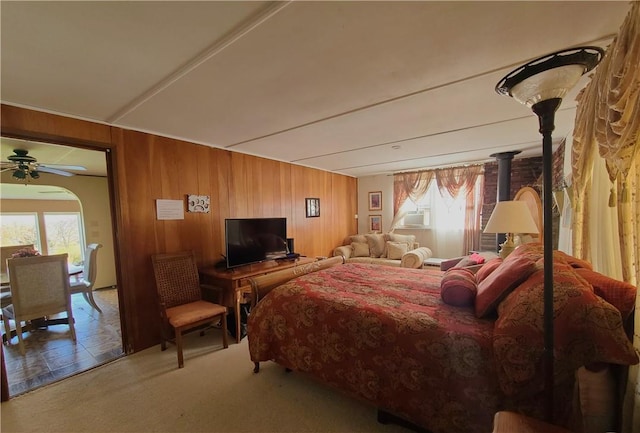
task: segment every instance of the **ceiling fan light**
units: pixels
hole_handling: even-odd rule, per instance
[[[20,169],[16,169],[13,173],[13,175],[12,177],[19,180],[24,180],[26,179],[26,175],[24,171]]]
[[[31,173],[30,174],[31,178],[36,179],[38,179],[40,176],[39,172],[37,170],[33,170],[29,172]]]

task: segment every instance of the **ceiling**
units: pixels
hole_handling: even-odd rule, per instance
[[[489,160],[495,152],[522,150],[521,157],[541,154],[537,119],[527,107],[494,92],[494,85],[513,68],[544,54],[579,45],[607,45],[618,30],[630,8],[628,1],[396,2],[324,2],[174,1],[150,2],[1,2],[1,102],[41,110],[359,177]],[[564,100],[556,116],[555,142],[570,134],[575,113],[575,95],[588,80],[587,75]],[[32,152],[41,163],[88,164],[68,161],[75,151],[50,157],[33,148]],[[6,158],[4,140],[2,159]]]

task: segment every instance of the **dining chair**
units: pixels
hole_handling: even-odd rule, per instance
[[[2,309],[2,314],[8,343],[11,344],[11,332],[9,324],[10,319],[14,320],[21,354],[25,355],[25,350],[23,338],[23,322],[29,323],[38,319],[44,319],[43,324],[58,324],[65,321],[69,326],[72,339],[75,343],[76,338],[73,315],[71,305],[67,259],[67,254],[55,255],[13,258],[7,260],[11,286],[12,304]],[[61,320],[49,321],[49,317],[66,311],[66,319]]]
[[[4,274],[7,272],[7,262],[6,264],[7,259],[11,258],[13,254],[23,249],[33,249],[35,244],[25,244],[23,245],[18,245],[4,246],[0,247],[0,262],[2,267],[0,271]]]
[[[97,275],[97,257],[98,249],[102,247],[102,244],[96,243],[88,244],[85,250],[85,257],[83,265],[82,278],[72,278],[70,284],[71,295],[81,293],[89,305],[100,313],[102,313],[93,296],[93,290]]]
[[[157,293],[157,299],[161,321],[161,350],[166,350],[168,342],[174,342],[177,348],[178,368],[184,367],[183,348],[183,334],[200,329],[203,336],[205,326],[214,326],[219,322],[222,328],[223,348],[228,348],[226,317],[227,313],[226,307],[203,299],[195,255],[194,251],[187,251],[178,253],[156,254],[151,257],[154,271]],[[173,341],[169,334],[172,328],[174,332]]]

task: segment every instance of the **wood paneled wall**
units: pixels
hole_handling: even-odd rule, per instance
[[[93,148],[110,148],[111,185],[113,201],[118,282],[126,349],[132,353],[159,343],[158,315],[155,305],[155,288],[150,257],[155,253],[195,249],[200,266],[209,266],[220,260],[224,250],[224,219],[231,217],[287,217],[288,237],[295,238],[295,251],[308,256],[328,256],[344,237],[357,231],[355,216],[357,212],[357,179],[323,171],[172,139],[14,107],[2,105],[2,135]],[[185,220],[169,221],[156,221],[155,199],[185,199],[188,194],[209,195],[211,199],[211,213],[185,213]],[[305,218],[305,197],[320,197],[321,213],[319,218]]]

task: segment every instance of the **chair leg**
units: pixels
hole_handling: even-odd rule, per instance
[[[178,366],[179,368],[183,368],[184,364],[183,354],[182,341],[182,333],[181,329],[177,328],[175,328],[175,341],[177,349],[178,361]]]
[[[72,339],[75,342],[77,342],[77,339],[75,329],[75,320],[69,310],[68,312],[67,310],[67,315],[69,323],[70,331]]]
[[[91,307],[95,309],[100,313],[102,313],[102,311],[97,304],[93,296],[93,291],[88,291],[90,292],[82,292],[83,296],[87,303],[89,303]]]
[[[21,355],[25,356],[25,349],[22,332],[22,327],[20,319],[15,321],[16,326],[16,330],[19,342],[19,348]]]
[[[11,346],[11,332],[10,323],[9,319],[7,315],[3,313],[4,330],[7,343]]]

